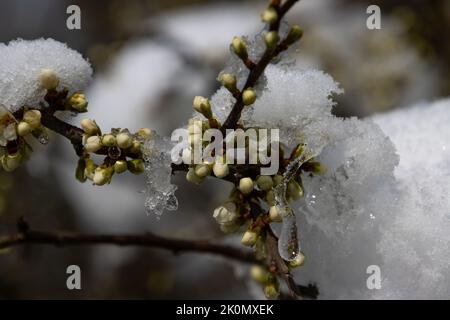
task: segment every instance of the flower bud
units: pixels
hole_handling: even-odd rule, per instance
[[[221,230],[225,233],[230,233],[234,232],[238,230],[240,226],[240,217],[237,211],[237,208],[234,202],[227,202],[222,206],[215,209],[213,216],[219,225]]]
[[[210,103],[208,99],[201,96],[196,96],[193,101],[193,108],[198,112],[205,116],[207,119],[212,118],[212,111]]]
[[[275,205],[275,195],[273,191],[271,190],[267,192],[265,197],[265,201],[266,201],[268,205],[272,206]]]
[[[226,73],[224,73],[219,76],[219,80],[223,86],[233,93],[236,92],[237,88],[237,86],[236,88],[237,82],[236,77],[232,74]]]
[[[95,169],[95,171],[93,179],[94,184],[98,185],[100,186],[110,182],[111,181],[112,173],[110,168],[105,168],[99,167]]]
[[[262,15],[261,16],[263,22],[270,24],[272,24],[276,22],[278,18],[278,14],[276,10],[272,7],[270,7],[263,11]]]
[[[38,76],[39,81],[41,86],[47,90],[51,90],[56,89],[59,83],[59,81],[58,77],[56,73],[53,69],[41,69]]]
[[[81,126],[85,133],[90,136],[100,134],[100,129],[94,120],[89,119],[85,118],[86,119],[81,120]]]
[[[248,87],[250,88],[245,89],[242,94],[242,100],[245,106],[246,105],[250,105],[254,103],[256,99],[256,92],[252,89],[254,88]]]
[[[285,42],[289,45],[299,40],[303,35],[303,30],[297,25],[293,25],[290,30],[286,38]]]
[[[272,31],[265,33],[264,38],[264,39],[266,46],[269,50],[271,50],[275,49],[278,43],[280,38],[279,37],[278,32],[274,31]]]
[[[295,259],[289,262],[290,267],[295,268],[303,265],[305,260],[305,257],[303,253],[301,252],[299,252]]]
[[[275,284],[267,284],[264,288],[264,293],[267,299],[277,299],[280,293],[279,290]]]
[[[144,163],[142,159],[134,159],[132,160],[127,162],[127,167],[130,172],[137,175],[145,171],[145,167]]]
[[[229,173],[229,169],[228,164],[224,163],[214,163],[213,167],[213,171],[214,175],[218,178],[222,178],[226,177]]]
[[[137,154],[141,152],[141,143],[139,141],[135,140],[132,143],[132,144],[130,148],[130,152],[132,153]]]
[[[13,141],[17,139],[16,125],[15,123],[11,123],[4,127],[4,128],[2,133],[3,137],[6,141]]]
[[[116,145],[116,139],[114,135],[110,134],[107,134],[103,136],[101,141],[104,146],[108,147],[112,147]]]
[[[258,235],[256,232],[251,230],[247,230],[244,234],[241,240],[241,242],[243,245],[251,247],[252,246],[256,243],[258,236]]]
[[[147,128],[142,128],[138,130],[137,134],[139,137],[146,138],[150,137],[152,134],[152,133],[151,129]]]
[[[265,191],[269,191],[273,186],[273,181],[271,176],[262,175],[258,177],[256,181],[257,185],[261,190]]]
[[[244,61],[248,59],[248,54],[246,45],[243,39],[239,37],[234,37],[232,41],[232,48],[235,54]]]
[[[11,154],[5,155],[2,158],[2,163],[3,169],[7,172],[11,172],[18,168],[22,163],[23,162],[23,158],[20,152],[16,152],[15,154]]]
[[[23,137],[29,134],[32,130],[31,126],[26,122],[25,121],[21,121],[17,126],[17,131],[18,135]]]
[[[282,176],[277,174],[278,175],[273,176],[273,182],[274,186],[276,186],[280,184],[283,180],[283,177]]]
[[[184,164],[192,164],[192,152],[190,148],[184,148],[182,152],[182,160]]]
[[[89,137],[88,137],[84,146],[84,147],[87,152],[94,153],[101,149],[102,147],[102,145],[101,140],[99,136],[91,136]]]
[[[69,97],[67,101],[68,106],[73,109],[81,113],[86,112],[87,110],[88,103],[85,95],[81,93],[75,93]]]
[[[123,132],[116,135],[116,139],[117,145],[119,148],[126,149],[132,146],[133,141],[128,133]]]
[[[127,162],[124,160],[117,160],[114,165],[114,172],[119,174],[125,172],[127,169]]]
[[[250,274],[251,278],[259,283],[263,284],[267,281],[268,277],[267,276],[267,272],[265,269],[258,265],[253,265],[250,269]]]
[[[85,171],[86,167],[86,163],[84,158],[80,158],[77,165],[75,175],[76,179],[81,182],[85,182],[87,178],[86,175]]]
[[[282,221],[282,217],[279,211],[276,206],[271,206],[269,210],[269,216],[271,221],[276,222],[280,222]]]
[[[188,181],[195,184],[200,184],[203,180],[204,179],[196,175],[194,168],[189,168],[188,173],[187,171],[186,177],[187,181]]]
[[[288,184],[287,189],[287,197],[290,198],[295,201],[300,199],[303,195],[303,189],[295,180],[291,180]]]
[[[252,179],[247,177],[248,178],[244,178],[240,179],[239,184],[239,189],[244,195],[248,195],[249,194],[253,191],[254,186],[253,185],[253,181]]]
[[[206,163],[202,163],[195,166],[195,173],[198,177],[203,178],[204,178],[209,175],[210,175],[211,171],[211,165]]]
[[[93,180],[94,175],[96,167],[96,166],[93,160],[91,159],[85,159],[85,175],[89,180]]]
[[[33,129],[34,129],[40,126],[41,122],[41,112],[38,110],[29,110],[25,112],[23,116],[23,121],[27,122],[31,127]]]
[[[188,128],[188,132],[190,135],[197,134],[201,134],[203,131],[203,123],[201,120],[195,119],[190,119],[189,121]]]

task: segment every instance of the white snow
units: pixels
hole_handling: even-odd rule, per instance
[[[89,63],[77,52],[71,49],[65,44],[52,39],[45,39],[41,38],[36,40],[24,40],[20,39],[11,41],[7,44],[0,44],[0,103],[6,106],[9,110],[13,112],[25,105],[39,107],[39,102],[43,101],[46,90],[41,87],[39,80],[39,74],[42,69],[50,69],[54,71],[59,79],[58,89],[66,88],[71,92],[81,91],[86,88],[92,76],[92,69]]]

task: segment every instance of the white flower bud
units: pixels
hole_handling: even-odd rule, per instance
[[[84,146],[85,150],[88,152],[92,153],[96,152],[102,148],[102,145],[101,140],[99,136],[90,136],[92,137],[88,137]]]
[[[190,119],[189,121],[188,128],[188,132],[190,135],[195,134],[201,134],[203,130],[203,122],[199,120],[195,119]]]
[[[188,181],[195,184],[200,184],[203,180],[204,179],[196,175],[194,168],[189,168],[188,173],[187,171],[186,177],[187,181]]]
[[[87,135],[96,135],[100,133],[100,129],[94,120],[88,119],[86,118],[81,120],[81,126]]]
[[[127,133],[122,132],[122,133],[117,134],[116,138],[117,146],[123,149],[127,149],[127,148],[131,147],[133,142],[129,134]]]
[[[95,171],[93,179],[94,184],[98,185],[100,186],[110,182],[111,180],[111,175],[108,169],[98,167]]]
[[[195,173],[198,177],[203,178],[209,175],[210,175],[211,171],[211,165],[206,163],[202,163],[195,166]]]
[[[273,186],[273,181],[271,176],[268,176],[262,175],[257,178],[256,182],[259,188],[264,191],[269,191]]]
[[[192,158],[192,152],[190,148],[184,148],[182,152],[182,160],[184,164],[192,164],[193,159]]]
[[[112,147],[116,145],[116,139],[114,135],[110,134],[107,134],[103,136],[101,142],[102,140],[102,144],[107,147]]]
[[[247,60],[248,58],[248,54],[246,45],[243,39],[239,37],[234,37],[231,44],[232,48],[236,55],[242,59],[243,60]]]
[[[217,223],[221,225],[224,224],[228,224],[234,222],[238,217],[236,204],[233,202],[228,202],[224,204],[225,205],[219,207],[214,210],[213,218],[217,221]]]
[[[243,245],[251,247],[252,246],[256,243],[258,236],[258,235],[255,231],[247,230],[244,234],[241,240],[241,242]]]
[[[250,275],[252,279],[262,284],[266,282],[267,282],[267,272],[265,269],[258,265],[253,265],[250,269]]]
[[[208,119],[212,118],[212,111],[210,103],[208,99],[201,96],[196,96],[193,101],[193,108],[198,112],[205,116]]]
[[[47,90],[51,90],[56,89],[59,83],[59,81],[58,77],[56,73],[53,69],[41,69],[38,76],[39,81],[41,86]]]
[[[12,141],[17,139],[16,127],[15,123],[10,123],[4,128],[2,134],[5,140],[6,139],[8,141]]]
[[[224,73],[219,76],[219,80],[223,86],[231,92],[235,92],[237,88],[236,85],[237,85],[237,81],[236,77],[232,74],[226,73]]]
[[[145,167],[144,163],[142,159],[134,159],[132,160],[127,162],[127,167],[130,172],[137,175],[140,174],[145,171]]]
[[[117,160],[114,165],[114,172],[119,174],[125,172],[127,169],[127,162],[124,160]]]
[[[270,7],[263,11],[262,15],[261,16],[263,22],[271,24],[276,22],[278,18],[278,15],[276,10],[272,7]]]
[[[305,257],[303,253],[301,252],[299,252],[295,259],[289,262],[290,267],[295,268],[303,265],[305,260]]]
[[[229,169],[228,164],[224,163],[214,163],[213,167],[213,171],[214,175],[218,178],[222,178],[226,177],[229,173]]]
[[[29,110],[25,112],[23,116],[23,121],[27,122],[31,127],[33,129],[34,129],[40,126],[41,122],[41,112],[38,110]]]
[[[67,101],[68,106],[75,110],[79,112],[86,112],[87,110],[88,103],[85,95],[81,93],[75,93],[69,97]]]
[[[90,180],[93,180],[94,175],[96,167],[96,166],[93,160],[91,159],[86,159],[85,162],[85,173],[86,177]]]
[[[137,135],[143,138],[147,138],[151,136],[152,134],[152,133],[151,129],[147,128],[142,128],[138,130]]]
[[[253,185],[253,181],[252,179],[247,177],[248,178],[244,178],[240,179],[239,184],[239,189],[244,195],[248,195],[249,194],[253,191],[254,186]]]
[[[242,100],[245,106],[246,105],[250,105],[254,103],[256,99],[256,92],[252,89],[254,88],[248,87],[250,88],[245,89],[242,94]]]
[[[17,125],[17,131],[18,135],[23,137],[24,136],[28,135],[32,130],[31,126],[26,122],[22,121]]]
[[[282,221],[282,217],[279,211],[276,206],[271,206],[269,210],[269,216],[271,221],[276,222],[280,222]]]

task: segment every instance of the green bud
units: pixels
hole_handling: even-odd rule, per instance
[[[283,177],[282,176],[277,174],[278,175],[273,176],[273,182],[274,186],[276,186],[280,184],[283,180]]]
[[[254,88],[248,87],[250,88],[245,89],[242,94],[242,100],[245,106],[246,105],[250,105],[254,103],[256,99],[256,92],[252,89]]]
[[[211,165],[206,163],[202,163],[195,166],[195,173],[198,177],[203,178],[209,175],[210,175],[211,171]]]
[[[26,122],[25,121],[21,121],[17,126],[17,133],[18,135],[23,137],[29,134],[32,130],[31,126]]]
[[[196,175],[194,168],[189,168],[189,169],[186,175],[186,180],[192,183],[196,184],[200,184],[203,180],[204,179]]]
[[[30,126],[33,129],[38,128],[41,124],[41,112],[38,110],[29,110],[25,112],[23,116],[23,121],[27,122]]]
[[[132,160],[127,162],[127,167],[129,171],[136,175],[141,173],[145,171],[145,168],[144,163],[142,159],[134,159]]]
[[[250,269],[250,274],[251,278],[257,282],[262,284],[266,283],[266,282],[268,278],[268,272],[262,267],[258,265],[253,265]]]
[[[142,128],[138,130],[137,135],[142,138],[147,138],[151,136],[152,134],[152,133],[151,129],[147,128]]]
[[[137,154],[141,152],[141,143],[139,141],[135,140],[134,140],[130,148],[130,152],[131,152],[135,154]]]
[[[278,43],[280,38],[279,37],[278,32],[274,31],[272,31],[265,33],[264,38],[264,39],[266,46],[269,50],[271,50],[275,49]]]
[[[280,222],[282,221],[282,217],[279,211],[276,206],[271,206],[269,210],[269,216],[271,221],[274,222]]]
[[[23,162],[23,158],[21,153],[19,152],[14,153],[16,154],[12,154],[4,155],[1,160],[3,168],[6,172],[11,172],[18,168],[22,163]]]
[[[103,136],[101,141],[104,146],[108,147],[112,147],[116,145],[116,139],[114,135],[110,134],[107,134]]]
[[[78,112],[82,113],[87,111],[87,109],[88,103],[85,95],[81,93],[75,93],[69,97],[67,101],[67,105],[72,109],[76,110]]]
[[[264,293],[267,299],[277,299],[280,293],[279,290],[275,284],[269,283],[271,284],[267,284],[264,288]]]
[[[91,159],[85,159],[85,175],[89,180],[93,180],[94,175],[96,167],[96,166],[93,160]]]
[[[301,185],[294,180],[292,180],[288,183],[287,190],[287,197],[292,199],[295,201],[300,199],[303,195],[303,188],[300,186]]]
[[[223,86],[233,93],[236,92],[237,88],[237,82],[236,77],[232,74],[226,73],[224,73],[219,76],[219,80]]]
[[[111,182],[111,180],[113,172],[111,167],[105,168],[99,167],[95,169],[93,180],[94,184],[95,184],[100,186]]]
[[[285,42],[289,45],[299,40],[303,35],[303,30],[297,25],[293,25],[290,30],[286,38]]]
[[[114,172],[119,174],[124,172],[126,171],[128,166],[127,167],[127,162],[124,160],[117,160],[114,165]]]
[[[208,99],[201,96],[195,96],[193,102],[193,106],[194,110],[195,110],[203,115],[208,119],[212,118],[212,111],[210,103]]]
[[[278,19],[278,14],[276,10],[272,7],[270,7],[263,11],[262,15],[261,16],[263,22],[271,24],[275,23]]]
[[[275,195],[273,191],[271,190],[267,192],[265,197],[265,201],[266,201],[268,205],[273,206],[275,205]]]
[[[295,268],[303,265],[305,260],[305,257],[303,253],[302,252],[298,252],[300,253],[295,257],[295,259],[289,262],[290,267]]]
[[[257,186],[264,191],[268,191],[272,189],[273,185],[273,181],[271,176],[267,176],[264,175],[260,176],[256,179]]]
[[[232,41],[232,48],[235,54],[244,61],[248,59],[248,54],[246,45],[243,39],[239,37],[234,37]]]

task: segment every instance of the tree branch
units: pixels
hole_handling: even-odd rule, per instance
[[[279,46],[274,50],[266,50],[258,63],[251,69],[243,89],[253,87],[263,73],[268,64],[284,49]],[[234,129],[241,116],[242,111],[245,105],[244,105],[242,97],[242,92],[245,90],[242,90],[233,107],[227,118],[220,129],[224,132],[227,129]],[[299,0],[287,0],[283,5],[274,7],[278,14],[278,19],[274,23],[269,26],[269,31],[278,31],[280,26],[280,22],[289,9]]]
[[[139,234],[124,234],[120,235],[108,234],[90,234],[49,231],[39,231],[30,229],[27,223],[20,219],[18,226],[18,232],[7,236],[0,237],[0,249],[3,249],[28,244],[39,245],[53,245],[57,247],[85,245],[108,245],[149,247],[169,250],[175,253],[191,252],[206,253],[221,256],[245,263],[253,263],[257,264],[262,262],[257,260],[251,251],[246,251],[226,245],[217,244],[204,240],[195,240],[177,239],[162,237],[151,233]]]

